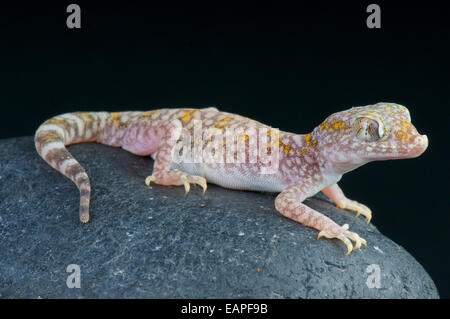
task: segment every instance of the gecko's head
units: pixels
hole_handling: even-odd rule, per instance
[[[320,148],[335,164],[342,164],[342,167],[355,168],[367,162],[379,160],[413,158],[422,154],[428,146],[428,139],[426,135],[420,135],[412,124],[408,109],[402,105],[391,103],[376,103],[378,104],[359,107],[354,107],[348,110],[336,113],[330,116],[314,130],[313,134],[320,144]]]

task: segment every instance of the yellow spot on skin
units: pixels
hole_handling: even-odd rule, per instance
[[[310,146],[315,146],[317,143],[317,141],[312,139],[312,138],[311,134],[308,134],[304,136],[305,140],[307,146],[312,147]]]
[[[111,112],[110,118],[113,122],[119,124],[120,120],[120,116],[121,116],[120,112],[113,112],[112,114]]]
[[[324,122],[319,125],[319,129],[322,131],[327,129],[328,127],[328,122],[324,121],[326,122]]]
[[[332,132],[336,130],[342,130],[346,128],[346,126],[345,122],[339,120],[335,120],[330,123],[330,122],[325,121],[319,125],[319,129],[322,131],[329,130],[327,131]]]
[[[138,119],[141,120],[146,120],[150,119],[151,116],[157,112],[155,111],[151,111],[143,113],[141,116],[140,115]]]
[[[44,124],[59,124],[63,122],[63,119],[53,118],[55,119],[50,119],[44,122]]]
[[[79,113],[74,113],[82,117],[88,125],[93,121],[93,120],[89,112],[77,112]]]
[[[345,123],[341,121],[334,121],[333,124],[334,129],[337,130],[343,130],[341,129],[345,128]]]
[[[312,140],[311,134],[308,134],[304,136],[305,140],[308,146],[309,145],[311,144],[311,138]]]
[[[400,130],[396,131],[395,134],[396,138],[402,143],[406,143],[409,139],[410,141],[411,136],[408,131],[409,131],[412,125],[411,124],[411,123],[405,120],[401,120],[399,124],[400,128]]]
[[[290,146],[286,145],[284,147],[284,151],[287,155],[288,154],[292,152],[292,148]]]
[[[50,119],[44,122],[44,124],[61,124],[65,126],[67,129],[69,126],[69,125],[64,119],[60,118],[52,118],[54,119]]]
[[[224,129],[223,128],[231,119],[230,117],[226,117],[222,119],[217,122],[216,127],[216,128],[220,129]]]
[[[194,111],[195,110],[189,110],[191,111],[186,111],[182,113],[182,117],[180,119],[182,123],[184,123],[189,122],[192,118]]]
[[[279,141],[279,147],[286,153],[284,154],[288,154],[292,152],[292,148],[289,146],[285,144],[280,140]]]
[[[112,114],[111,112],[110,118],[114,124],[116,126],[120,128],[126,128],[128,126],[128,122],[121,122],[120,118],[122,114],[122,112],[113,112]]]
[[[412,125],[407,121],[405,120],[401,120],[400,126],[401,125],[403,131],[408,131]]]
[[[409,135],[405,132],[401,130],[400,130],[395,133],[396,137],[401,143],[405,143],[409,138]]]
[[[48,142],[53,141],[57,139],[60,139],[60,136],[57,134],[52,134],[44,136],[42,138],[43,141]]]

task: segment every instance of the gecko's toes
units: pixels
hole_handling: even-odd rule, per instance
[[[372,218],[372,213],[370,209],[366,206],[353,200],[347,199],[346,200],[342,202],[337,204],[337,208],[344,209],[356,211],[356,216],[354,217],[358,217],[359,215],[363,215],[366,219],[367,223],[371,223],[370,222]]]
[[[149,186],[153,181],[157,184],[164,185],[183,185],[185,189],[185,193],[188,194],[190,190],[190,184],[195,184],[200,185],[203,189],[203,195],[206,191],[207,187],[207,183],[205,178],[201,176],[194,175],[190,175],[177,170],[170,170],[172,171],[161,172],[155,175],[148,176],[145,180],[146,185]]]
[[[189,193],[190,189],[190,184],[196,184],[201,186],[203,190],[203,195],[206,191],[207,185],[206,179],[205,178],[200,176],[194,175],[184,174],[184,172],[181,176],[181,178],[183,181],[184,186],[186,191],[186,194]]]
[[[189,177],[189,182],[201,186],[203,190],[203,193],[204,195],[207,189],[207,183],[205,178],[200,176],[188,175]]]
[[[347,231],[343,234],[347,237],[345,238],[349,238],[355,242],[354,249],[360,249],[361,245],[362,244],[366,246],[368,246],[367,245],[366,241],[357,234],[353,232]]]
[[[337,229],[328,229],[320,231],[318,235],[318,239],[321,237],[331,238],[335,238],[340,240],[346,245],[347,249],[347,256],[352,251],[356,249],[360,249],[361,244],[367,246],[366,240],[362,238],[357,234],[348,230],[349,226],[348,224],[345,224]],[[350,240],[355,242],[354,246]]]
[[[355,217],[358,217],[359,215],[363,215],[366,219],[367,224],[370,223],[370,222],[372,218],[372,213],[370,209],[366,206],[358,203],[358,206],[352,209],[357,212],[357,213]]]

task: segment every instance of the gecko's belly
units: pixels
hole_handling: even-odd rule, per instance
[[[207,164],[203,163],[201,164],[181,163],[179,164],[172,164],[172,168],[194,175],[199,175],[205,177],[208,183],[212,183],[221,186],[225,188],[246,190],[274,192],[280,192],[287,186],[282,183],[277,174],[263,174],[258,167],[241,164],[237,164],[233,165],[229,164]]]

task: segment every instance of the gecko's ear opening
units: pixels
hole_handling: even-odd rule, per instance
[[[386,134],[386,129],[384,124],[382,120],[377,117],[369,115],[362,115],[357,117],[353,123],[352,128],[355,133],[355,136],[359,139],[366,142],[374,142],[379,140],[383,138]]]

